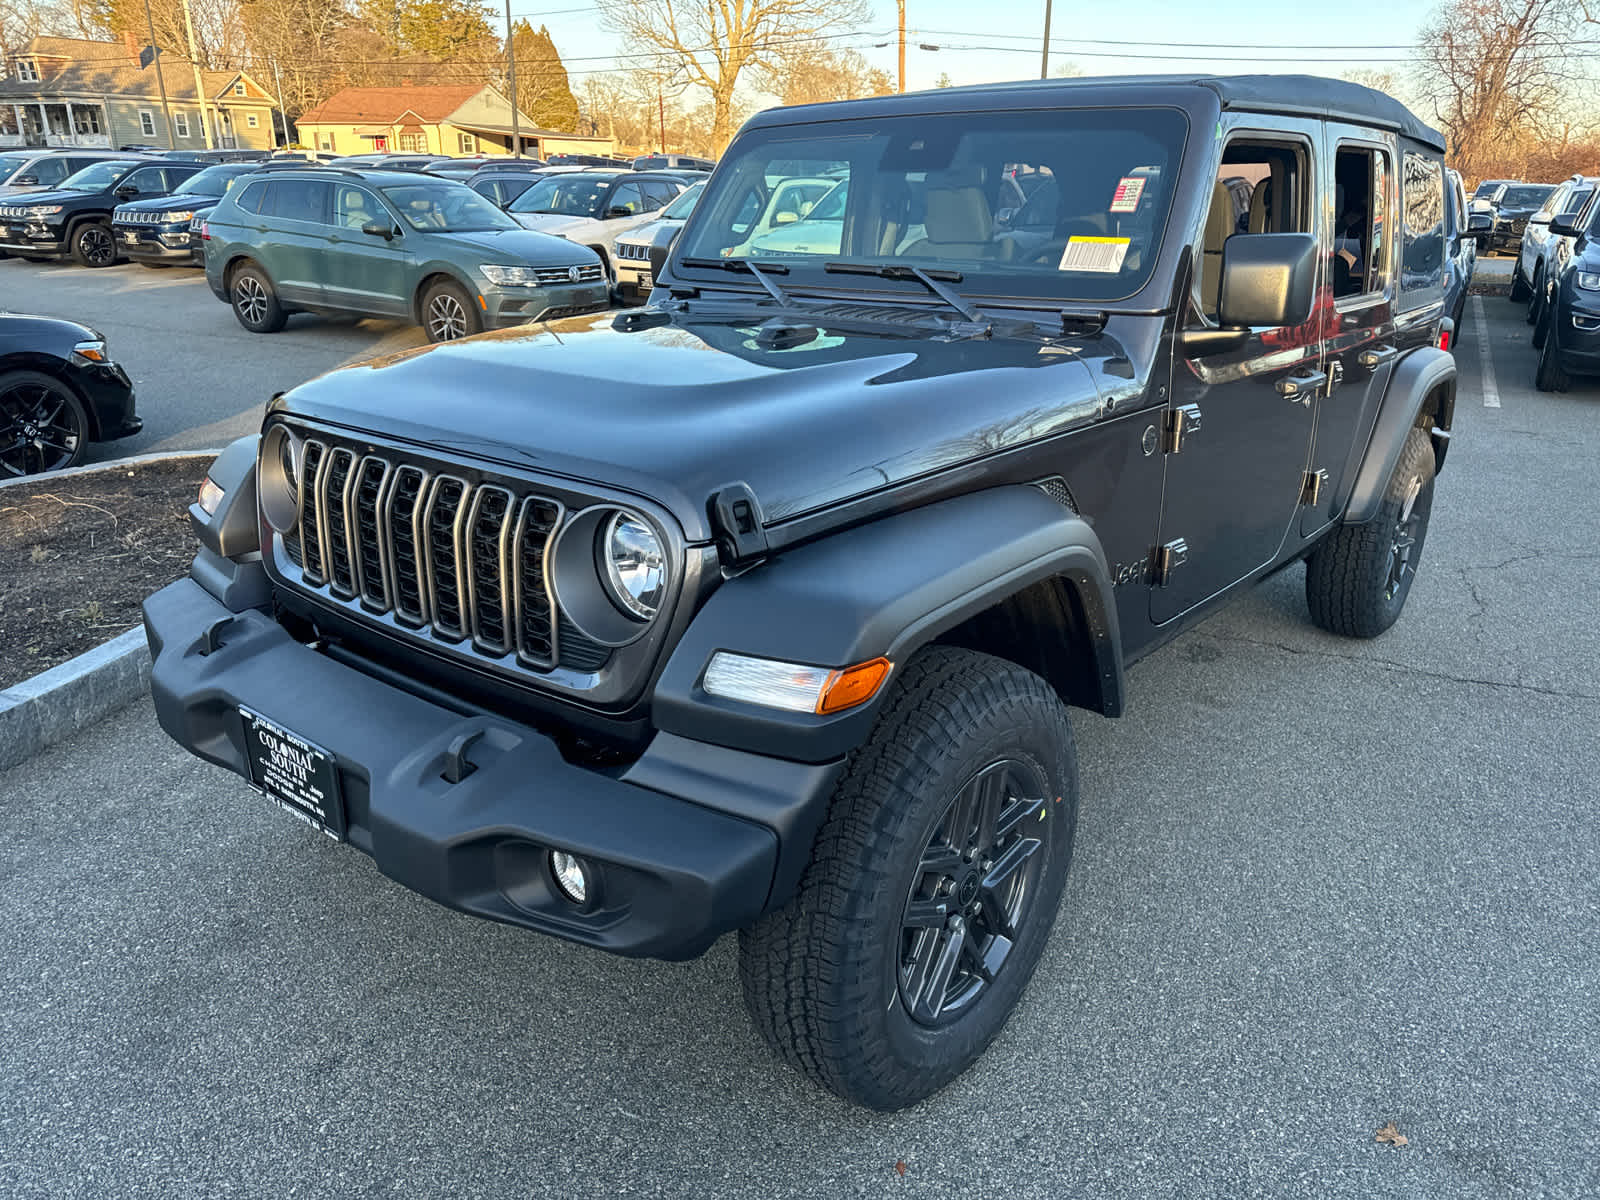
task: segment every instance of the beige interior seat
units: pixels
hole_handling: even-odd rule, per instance
[[[1219,303],[1224,243],[1235,230],[1235,211],[1232,191],[1220,180],[1214,184],[1212,199],[1205,226],[1201,270],[1201,301],[1205,314],[1213,316],[1217,314]]]
[[[993,240],[993,220],[987,197],[980,186],[964,184],[936,185],[930,182],[926,193],[925,236],[905,248],[903,255],[914,257],[947,257],[961,259],[1005,259],[1011,256],[1015,246],[1011,241],[997,242]]]
[[[1273,184],[1272,178],[1267,178],[1258,183],[1253,190],[1250,203],[1248,222],[1248,232],[1259,233],[1271,232],[1271,216],[1269,211]]]
[[[343,200],[342,224],[348,228],[361,228],[373,219],[362,193],[353,190],[345,193]]]

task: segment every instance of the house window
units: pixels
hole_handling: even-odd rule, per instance
[[[332,152],[336,152],[336,148],[335,144],[336,138],[332,132],[318,135],[317,147],[321,151]]]
[[[174,114],[174,123],[177,136],[186,139],[190,136],[188,117],[186,113],[180,111]]]
[[[460,152],[468,154],[476,153],[478,149],[477,140],[475,135],[463,132],[458,134]]]
[[[233,85],[233,93],[235,96],[242,97],[246,95],[246,85],[241,80]]]
[[[258,115],[254,113],[248,113],[246,119],[247,127],[252,128],[258,128]]]
[[[147,138],[155,136],[156,131],[153,113],[148,110],[141,110],[139,115],[141,134]]]
[[[76,132],[81,135],[99,134],[103,132],[101,122],[101,111],[98,107],[88,108],[74,105],[73,112]]]
[[[38,81],[40,77],[36,63],[32,60],[18,60],[18,76],[21,81]]]

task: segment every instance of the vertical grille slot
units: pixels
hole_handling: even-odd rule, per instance
[[[514,497],[503,488],[487,485],[476,488],[466,529],[466,569],[473,639],[482,647],[497,653],[505,653],[510,647],[507,631],[511,621],[508,606],[511,592],[507,559],[513,520]]]
[[[461,534],[467,507],[467,486],[463,480],[447,476],[436,478],[427,506],[423,527],[423,557],[428,579],[428,603],[435,632],[454,639],[464,638],[467,632],[464,621],[460,564]]]
[[[303,555],[302,568],[308,580],[314,583],[325,583],[327,578],[323,552],[323,524],[320,518],[318,498],[321,471],[326,461],[326,444],[311,439],[304,446],[300,485],[300,527]]]
[[[395,614],[403,620],[420,625],[427,620],[424,598],[426,583],[424,569],[418,555],[420,510],[428,479],[424,471],[412,466],[401,466],[395,470],[393,482],[384,503],[385,534],[390,573],[391,601]]]
[[[334,591],[349,597],[356,595],[350,548],[346,490],[355,461],[354,453],[344,448],[335,448],[328,454],[328,466],[318,486],[318,505],[323,531],[323,550],[326,573]]]
[[[548,543],[562,516],[561,506],[553,501],[531,496],[524,502],[518,519],[513,548],[514,570],[514,603],[516,646],[520,659],[534,665],[548,667],[555,665],[557,658],[557,636],[553,602],[548,590],[545,574],[545,560]]]
[[[369,456],[361,460],[349,491],[348,520],[351,528],[357,592],[362,600],[382,611],[389,607],[389,588],[384,567],[385,557],[381,526],[381,503],[385,484],[390,473],[389,463],[380,458]]]

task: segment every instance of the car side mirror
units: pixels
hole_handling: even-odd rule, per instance
[[[1487,233],[1492,230],[1492,218],[1486,213],[1472,213],[1468,215],[1467,230],[1468,234]]]
[[[1577,238],[1583,236],[1583,231],[1575,224],[1576,214],[1564,214],[1550,222],[1550,231],[1552,235]]]
[[[10,182],[16,186],[36,186],[40,183],[37,176],[32,174],[18,176]]]
[[[612,206],[605,211],[605,219],[618,219],[630,217],[634,215],[633,211],[629,208],[625,206]]]
[[[370,221],[362,226],[362,232],[366,235],[383,238],[387,241],[392,240],[395,235],[393,227],[385,221]]]
[[[799,220],[798,214],[793,212],[786,211],[775,214],[773,218],[773,226],[780,226],[794,223]]]
[[[1311,319],[1318,263],[1318,241],[1314,234],[1284,233],[1279,234],[1233,234],[1224,241],[1218,312],[1219,328],[1197,328],[1183,331],[1180,336],[1181,350],[1189,357],[1203,357],[1244,346],[1253,327],[1285,328],[1302,325]]]
[[[652,244],[649,251],[649,259],[653,280],[659,280],[671,251],[678,237],[678,230],[664,243]]]
[[[115,189],[114,194],[119,198],[126,199],[140,195],[139,189],[130,185],[123,185]]]

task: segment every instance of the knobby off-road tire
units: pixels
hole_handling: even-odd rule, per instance
[[[758,1030],[783,1059],[841,1097],[885,1112],[925,1099],[963,1072],[999,1033],[1026,986],[1046,943],[1066,879],[1075,831],[1078,792],[1073,737],[1065,708],[1042,678],[1009,662],[967,650],[930,647],[904,665],[867,744],[855,753],[832,800],[795,898],[740,934],[740,974],[746,1005]]]
[[[1341,526],[1329,534],[1306,560],[1306,595],[1313,622],[1331,632],[1350,637],[1373,638],[1392,626],[1402,610],[1415,577],[1427,533],[1433,493],[1435,460],[1428,433],[1414,427],[1410,432],[1376,515],[1364,525]]]

